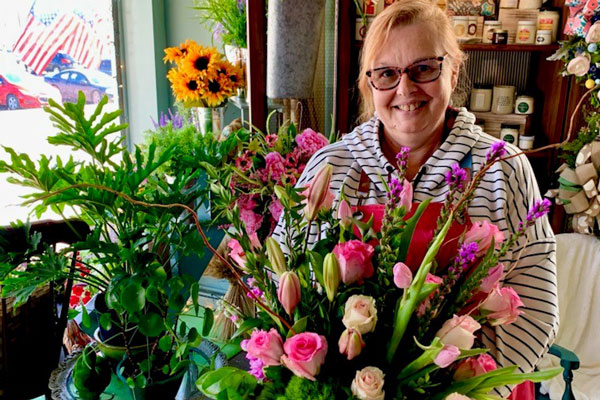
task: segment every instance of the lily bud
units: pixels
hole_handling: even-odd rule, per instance
[[[360,354],[365,345],[360,333],[354,329],[351,328],[344,330],[338,342],[338,346],[340,354],[346,355],[347,359],[351,360]]]
[[[346,200],[342,199],[338,204],[337,217],[340,221],[340,225],[342,225],[346,230],[352,223],[351,219],[353,215],[352,210],[350,206]]]
[[[271,237],[266,239],[266,246],[268,258],[276,274],[280,276],[287,270],[287,266],[285,257],[281,249],[279,244],[276,240]]]
[[[277,295],[279,300],[286,312],[291,316],[300,301],[301,296],[300,283],[299,279],[295,272],[287,271],[280,276],[279,288],[278,286]]]
[[[308,188],[306,198],[307,204],[304,209],[304,216],[309,221],[314,221],[316,218],[319,211],[325,202],[329,189],[332,172],[332,165],[327,164],[319,170],[313,179],[309,187]]]
[[[335,254],[330,253],[325,256],[323,270],[323,276],[324,284],[328,299],[332,303],[337,292],[341,279],[339,262]]]

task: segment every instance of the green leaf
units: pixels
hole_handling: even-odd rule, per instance
[[[146,336],[151,337],[157,337],[165,330],[164,323],[162,318],[158,313],[150,312],[143,316],[139,323],[139,328],[140,332]]]
[[[100,326],[104,329],[106,330],[110,330],[112,326],[112,321],[110,313],[103,313],[100,315],[99,322]]]
[[[244,320],[233,335],[232,334],[232,339],[234,339],[239,336],[262,325],[262,320],[258,318],[249,318],[245,320]]]
[[[68,319],[71,320],[78,316],[80,313],[80,311],[76,309],[69,308],[68,313]]]
[[[420,203],[414,215],[409,219],[407,221],[401,236],[401,240],[398,254],[399,256],[398,261],[404,262],[406,259],[413,234],[419,219],[431,201],[430,197],[421,203]]]
[[[212,328],[214,320],[214,314],[211,308],[204,308],[204,316],[202,330],[202,336],[206,337],[209,335],[210,331]]]
[[[323,275],[323,256],[317,252],[313,251],[307,251],[308,256],[312,270],[315,274],[315,276],[322,287],[326,287],[325,286]]]
[[[306,330],[308,322],[308,316],[306,316],[301,318],[292,326],[292,330],[288,331],[287,338],[291,337],[295,334],[291,331],[293,330],[296,334],[304,332]]]
[[[230,390],[234,391],[243,398],[253,393],[257,385],[257,381],[255,377],[251,375],[247,372],[234,367],[227,366],[204,374],[196,381],[196,387],[205,395],[212,398],[215,398],[225,391]]]
[[[123,291],[121,296],[122,304],[127,311],[132,314],[140,311],[144,309],[145,303],[145,291],[139,282],[132,281],[126,285]]]
[[[85,328],[91,328],[91,319],[87,310],[85,306],[83,306],[82,308],[81,306],[82,314],[82,326]]]
[[[160,350],[166,353],[171,349],[172,341],[171,337],[167,335],[164,336],[160,338],[158,345]]]
[[[199,297],[199,284],[196,280],[196,282],[193,282],[190,288],[192,302],[194,307],[195,315],[198,315],[199,311],[199,301],[198,303]]]

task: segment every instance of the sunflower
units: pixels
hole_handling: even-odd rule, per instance
[[[231,65],[228,72],[228,76],[230,81],[231,81],[235,88],[242,88],[246,86],[245,83],[245,72],[243,67],[234,65]]]
[[[187,55],[189,51],[193,49],[198,47],[196,42],[188,39],[183,43],[181,43],[179,47],[172,47],[164,49],[165,55],[163,59],[164,62],[170,62],[179,64]]]
[[[217,52],[215,48],[210,48],[199,45],[198,46],[190,50],[182,62],[181,67],[191,75],[198,75],[203,79],[207,74],[214,73],[216,69],[215,63],[220,62],[221,55]]]
[[[210,107],[217,107],[227,99],[231,94],[231,90],[223,85],[223,79],[216,78],[214,79],[208,80],[206,89],[203,94],[202,98],[206,103]]]
[[[178,69],[171,69],[166,76],[171,83],[172,89],[177,101],[187,102],[199,100],[204,90],[203,82],[194,75],[190,75]]]

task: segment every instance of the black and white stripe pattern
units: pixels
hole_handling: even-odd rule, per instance
[[[558,316],[554,235],[546,217],[538,221],[503,259],[505,271],[512,270],[503,283],[514,288],[523,301],[525,314],[513,324],[496,328],[483,327],[482,341],[501,366],[517,364],[524,373],[531,371],[554,339],[558,325]],[[379,119],[375,116],[339,141],[318,151],[308,164],[298,182],[298,186],[304,186],[326,162],[333,166],[331,189],[335,196],[334,207],[336,207],[342,185],[347,198],[356,205],[362,196],[362,204],[385,203],[386,195],[380,176],[385,178],[391,165],[384,156],[379,141],[378,133]],[[471,219],[475,221],[487,220],[497,225],[506,237],[515,232],[520,221],[524,220],[534,201],[541,198],[533,171],[525,155],[494,164],[486,173],[468,209]],[[414,188],[414,201],[420,202],[429,197],[438,202],[443,202],[448,190],[445,175],[454,163],[459,163],[470,150],[472,157],[472,174],[476,173],[485,162],[486,154],[496,139],[482,132],[479,126],[474,125],[475,117],[463,108],[459,112],[454,125],[446,139],[422,167],[420,172],[421,178]],[[361,171],[365,171],[371,181],[368,195],[358,192]],[[273,235],[281,243],[281,220]],[[511,145],[506,145],[507,154],[515,154],[519,150]],[[313,240],[317,237],[316,226],[310,236]]]

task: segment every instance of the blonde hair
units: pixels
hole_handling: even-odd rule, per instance
[[[368,30],[364,41],[361,59],[361,67],[358,82],[361,98],[361,110],[360,121],[363,122],[371,118],[375,110],[371,90],[366,71],[370,69],[374,60],[381,53],[381,44],[387,40],[392,29],[399,26],[405,26],[418,23],[427,23],[440,41],[445,52],[446,52],[454,70],[458,71],[464,59],[464,54],[460,48],[448,17],[432,0],[395,0],[397,1],[377,16]]]

